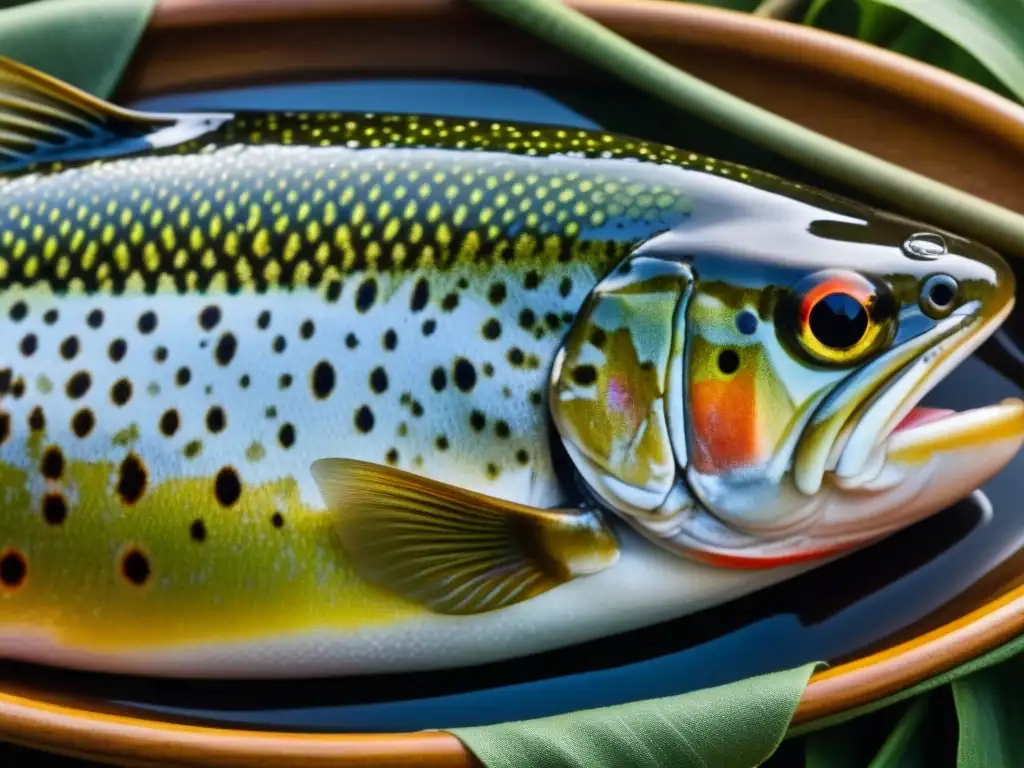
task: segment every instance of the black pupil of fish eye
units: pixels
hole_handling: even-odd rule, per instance
[[[833,293],[824,297],[816,303],[810,314],[809,321],[810,329],[814,336],[821,344],[834,349],[846,349],[856,344],[864,335],[867,330],[869,320],[866,308],[855,298],[845,293]]]
[[[950,284],[943,282],[938,282],[930,288],[929,295],[930,300],[936,307],[943,308],[949,305],[954,300],[954,289]]]

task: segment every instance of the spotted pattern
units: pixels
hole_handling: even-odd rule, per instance
[[[0,181],[0,483],[6,495],[0,526],[0,590],[7,600],[0,624],[48,611],[60,616],[61,629],[86,647],[116,649],[332,623],[345,625],[406,615],[415,608],[351,577],[326,533],[323,501],[308,469],[319,458],[343,456],[387,464],[523,503],[547,506],[562,501],[551,463],[545,393],[547,371],[568,324],[593,286],[639,240],[686,221],[692,208],[685,166],[705,170],[701,159],[599,134],[439,120],[289,115],[241,117],[201,142],[122,159],[49,165]]]

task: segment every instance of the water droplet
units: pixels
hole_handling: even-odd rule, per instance
[[[920,260],[934,260],[947,253],[947,246],[942,236],[935,233],[922,232],[911,235],[903,244],[902,249],[908,257]]]

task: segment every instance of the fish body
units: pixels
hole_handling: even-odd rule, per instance
[[[9,64],[6,87],[62,106],[67,143],[7,144],[9,162],[0,192],[0,656],[68,666],[159,675],[256,677],[349,674],[464,665],[543,650],[675,617],[790,576],[805,566],[787,549],[776,567],[752,572],[694,562],[695,552],[720,565],[734,540],[791,530],[818,510],[792,498],[821,500],[822,472],[805,471],[780,497],[730,492],[757,504],[716,502],[730,471],[766,466],[795,436],[810,393],[826,395],[850,370],[804,361],[770,338],[723,376],[721,350],[750,342],[732,317],[746,308],[757,317],[766,284],[797,282],[810,268],[847,266],[861,253],[905,282],[927,279],[929,262],[907,258],[907,243],[961,243],[950,236],[912,237],[905,223],[757,172],[644,141],[573,129],[406,115],[258,114],[152,117],[148,132],[116,112],[103,129],[88,113],[106,108]],[[964,495],[1017,449],[1021,419],[1013,407],[970,431],[988,463],[965,471],[948,500]],[[485,567],[453,574],[462,598],[430,578],[432,542],[448,542],[457,537],[505,541],[480,555]],[[1012,298],[997,257],[973,252],[968,271],[987,328],[1006,315]],[[506,520],[528,520],[552,558],[539,566],[504,538]],[[386,496],[358,540],[337,535],[338,515],[367,504],[376,487]],[[388,504],[410,501],[443,532],[391,520]],[[363,487],[332,481],[335,458],[368,466]],[[405,559],[412,586],[398,584],[382,551]],[[493,599],[475,585],[496,583],[497,563],[512,569]],[[457,547],[435,562],[443,574],[466,554]],[[467,535],[478,508],[491,514]],[[689,429],[689,456],[674,452]]]

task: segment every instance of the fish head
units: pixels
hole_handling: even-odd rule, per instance
[[[961,413],[916,408],[917,403],[991,334],[1013,309],[1015,277],[1003,258],[983,245],[879,213],[853,237],[822,237],[812,230],[747,239],[742,246],[718,232],[705,237],[669,232],[641,246],[595,288],[567,336],[552,371],[550,399],[555,426],[584,487],[602,503],[662,546],[709,561],[736,567],[762,567],[824,557],[886,536],[967,496],[1011,460],[1024,441],[1024,404],[1016,400]]]

